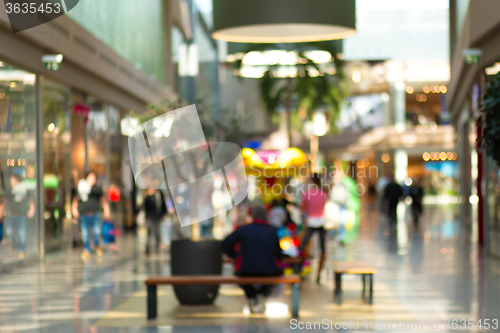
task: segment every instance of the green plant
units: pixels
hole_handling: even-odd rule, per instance
[[[477,139],[482,142],[482,149],[486,150],[486,153],[494,159],[499,167],[500,165],[500,74],[497,74],[494,80],[488,84],[484,96],[483,112],[484,114],[484,123],[483,136]]]
[[[136,112],[134,109],[129,112],[130,116],[139,120],[141,124],[146,122],[158,116],[168,112],[188,105],[188,103],[181,98],[169,98],[165,97],[156,103],[151,103],[146,107],[146,111],[142,113]]]
[[[69,98],[68,93],[65,89],[53,86],[47,85],[43,88],[44,99],[43,97],[44,128],[46,128],[50,123],[54,123],[59,129],[62,134],[66,129],[66,105]]]
[[[338,49],[336,41],[326,42],[293,43],[285,44],[254,44],[244,53],[247,54],[252,51],[283,50],[296,52],[299,61],[295,64],[286,66],[298,74],[287,77],[277,76],[279,69],[284,66],[279,64],[270,65],[260,79],[260,92],[262,101],[266,110],[270,113],[273,120],[277,120],[276,111],[282,105],[287,113],[287,123],[289,142],[291,142],[291,132],[292,124],[299,129],[307,119],[311,119],[313,114],[317,109],[322,108],[326,110],[331,132],[336,132],[335,120],[339,117],[342,101],[345,95],[345,91],[343,82],[344,76],[342,69],[342,61],[338,55]],[[328,64],[319,64],[315,62],[308,56],[307,51],[320,50],[328,52],[333,56]],[[243,56],[234,63],[235,70],[240,71],[243,67]],[[329,67],[331,71],[325,71],[325,67]]]

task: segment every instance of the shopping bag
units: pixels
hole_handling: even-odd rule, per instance
[[[104,244],[107,244],[114,243],[116,239],[116,230],[112,222],[108,221],[104,221],[103,224],[102,230],[103,236],[103,240]]]

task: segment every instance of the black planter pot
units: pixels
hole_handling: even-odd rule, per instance
[[[193,241],[187,240],[177,240],[171,242],[171,275],[218,275],[222,274],[222,253],[220,245],[222,242],[215,240]],[[219,285],[187,285],[185,286],[173,286],[175,294],[179,302],[184,305],[204,305],[213,303],[218,293]]]

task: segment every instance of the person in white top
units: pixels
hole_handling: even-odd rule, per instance
[[[279,204],[278,200],[274,199],[271,204],[271,208],[267,216],[267,219],[268,223],[278,229],[284,226],[286,222],[287,218],[287,213],[285,208],[279,205]]]

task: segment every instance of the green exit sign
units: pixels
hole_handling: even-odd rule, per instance
[[[60,63],[56,62],[48,62],[46,63],[45,64],[45,68],[46,70],[57,71],[59,69],[60,65]]]
[[[480,60],[480,57],[482,54],[483,53],[481,49],[473,48],[469,49],[465,49],[463,50],[464,62],[467,64],[478,64]]]
[[[465,58],[465,63],[468,64],[478,64],[479,62],[480,57],[477,55],[466,55]]]

